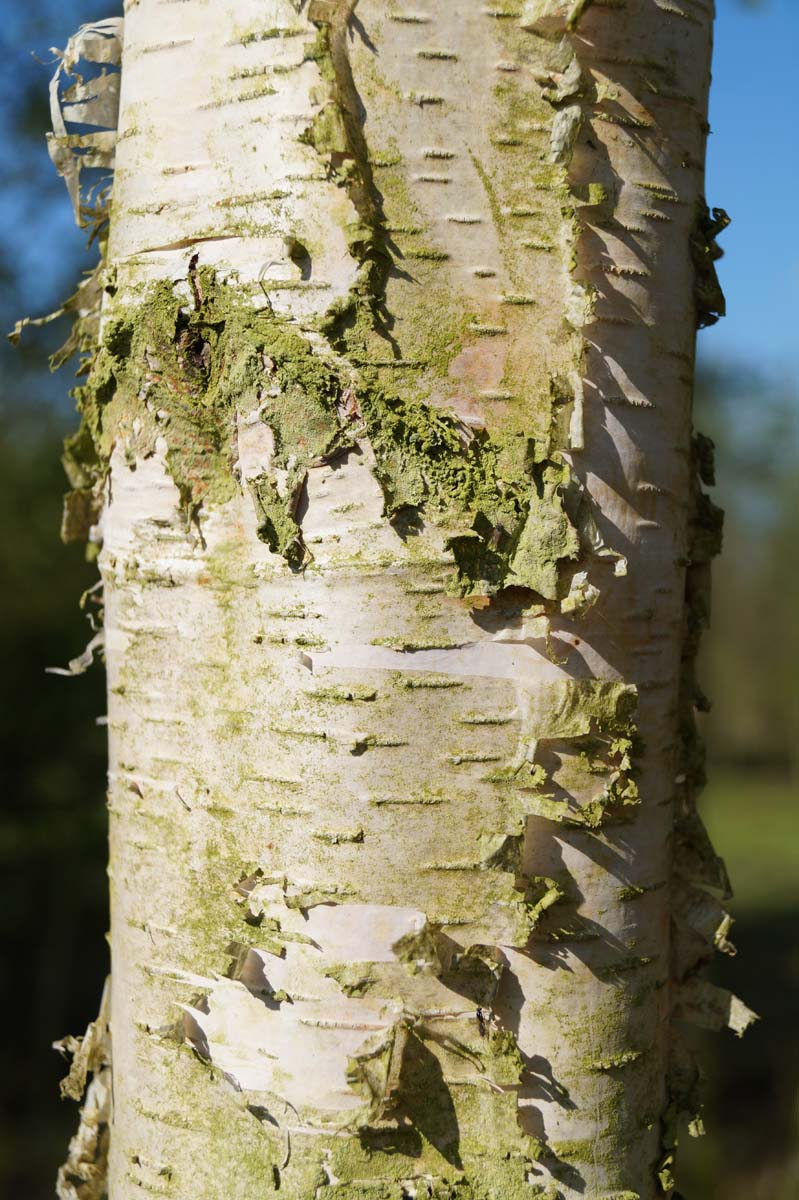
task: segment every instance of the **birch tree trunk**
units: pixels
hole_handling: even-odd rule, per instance
[[[70,446],[74,513],[103,498],[100,528],[109,696],[112,935],[111,1062],[105,1013],[80,1051],[95,1074],[60,1196],[193,1200],[646,1199],[675,1194],[671,1168],[679,1121],[696,1121],[695,1069],[680,1040],[681,1021],[744,1028],[749,1012],[696,974],[730,925],[716,896],[727,884],[694,809],[703,768],[693,725],[693,660],[719,522],[697,479],[709,479],[708,443],[692,441],[690,406],[696,329],[721,311],[713,270],[715,221],[703,203],[703,170],[712,16],[710,0],[310,0],[140,0],[127,6],[111,228],[103,272],[102,338],[78,398],[85,424]]]

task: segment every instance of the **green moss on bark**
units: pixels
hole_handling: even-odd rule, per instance
[[[259,536],[295,568],[307,561],[296,512],[308,472],[367,437],[375,454],[375,471],[384,494],[386,517],[408,524],[423,519],[445,529],[456,564],[456,586],[462,595],[490,594],[512,584],[528,587],[549,599],[557,598],[559,563],[579,556],[579,538],[566,513],[562,497],[569,479],[568,468],[532,439],[516,433],[502,438],[466,428],[454,414],[388,391],[372,369],[354,370],[347,360],[315,345],[288,322],[255,307],[247,293],[203,270],[189,275],[188,290],[160,281],[130,305],[111,304],[103,338],[85,383],[74,392],[83,418],[80,430],[66,443],[70,474],[76,487],[85,488],[103,479],[115,444],[123,445],[130,464],[153,453],[162,438],[168,465],[188,518],[231,499],[239,489],[237,419],[269,425],[275,443],[270,463],[247,483],[258,515]]]

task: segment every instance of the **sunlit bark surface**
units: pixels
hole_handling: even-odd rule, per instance
[[[113,1104],[108,1187],[112,1200],[151,1194],[182,1200],[401,1200],[405,1197],[650,1199],[670,1192],[674,1124],[694,1079],[678,1050],[673,1017],[724,1021],[731,1002],[692,978],[724,915],[697,883],[721,878],[697,827],[675,865],[675,819],[692,822],[685,568],[706,568],[688,536],[696,502],[690,416],[712,11],[703,0],[596,0],[592,3],[364,0],[142,0],[128,5],[104,325],[107,350],[140,381],[95,411],[110,463],[102,522],[110,740]],[[294,359],[301,344],[339,381],[328,413],[342,437],[314,452],[316,410],[301,408]],[[528,488],[519,527],[477,505],[473,490],[429,482],[449,454],[503,493]],[[219,378],[235,399],[212,433],[225,484],[209,480],[198,415]],[[247,309],[247,333],[261,356],[235,393],[235,346],[219,295]],[[157,340],[155,307],[170,291],[181,303],[168,356]],[[432,439],[431,409],[456,438],[450,451]],[[407,416],[423,409],[427,441]]]

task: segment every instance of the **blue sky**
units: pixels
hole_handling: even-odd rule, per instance
[[[699,335],[700,353],[704,359],[731,361],[797,380],[797,311],[799,307],[799,238],[795,221],[799,188],[799,105],[796,98],[797,54],[799,47],[799,0],[762,0],[756,7],[739,0],[717,0],[717,20],[710,116],[712,133],[708,143],[707,198],[709,205],[724,207],[734,221],[720,238],[726,255],[717,268],[727,299],[727,318]]]

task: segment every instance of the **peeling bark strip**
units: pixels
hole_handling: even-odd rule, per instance
[[[463,1],[273,0],[267,18],[257,0],[137,0],[126,17],[113,215],[105,267],[102,335],[77,396],[84,424],[69,446],[73,516],[100,506],[109,693],[114,1087],[108,1190],[112,1200],[152,1193],[180,1200],[400,1200],[423,1196],[454,1200],[646,1200],[673,1194],[672,1160],[680,1126],[697,1133],[696,1070],[676,1031],[684,1020],[742,1031],[752,1014],[696,975],[714,945],[729,952],[729,919],[710,892],[727,886],[694,807],[702,765],[693,725],[695,641],[707,615],[706,577],[721,525],[696,476],[710,483],[707,442],[690,442],[694,331],[724,312],[712,264],[725,214],[706,210],[701,185],[711,33],[710,5],[598,0]]]
[[[107,1194],[107,1171],[110,1134],[112,1085],[110,1031],[110,977],[106,981],[98,1019],[91,1023],[83,1038],[68,1037],[54,1044],[54,1049],[73,1056],[69,1072],[61,1084],[62,1097],[83,1102],[78,1130],[70,1142],[67,1161],[59,1170],[56,1189],[59,1200],[99,1200]]]

